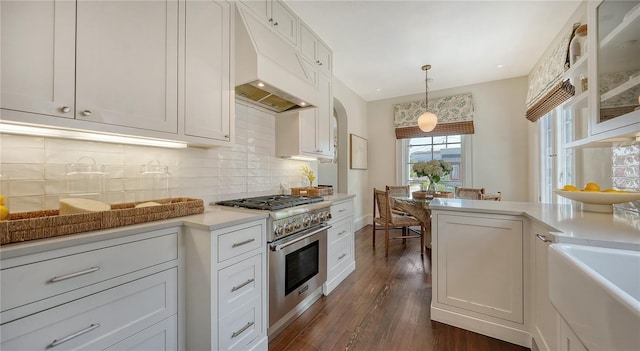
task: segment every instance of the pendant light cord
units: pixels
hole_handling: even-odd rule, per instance
[[[421,67],[423,68],[421,69],[425,71],[425,112],[429,111],[428,110],[428,71],[431,67],[431,65],[425,65]]]

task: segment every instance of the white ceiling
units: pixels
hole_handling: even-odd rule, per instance
[[[415,1],[335,1],[285,0],[288,6],[333,49],[334,75],[365,100],[370,101],[425,92],[425,75],[421,68],[424,64],[431,64],[432,68],[429,72],[429,91],[527,75],[578,6],[581,0],[547,1],[433,1],[429,0]]]

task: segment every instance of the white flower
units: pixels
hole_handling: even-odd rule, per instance
[[[427,176],[431,180],[437,184],[441,179],[443,177],[451,173],[452,167],[449,163],[443,160],[432,160],[427,162],[418,162],[413,165],[412,170],[415,172],[417,176],[422,177]]]

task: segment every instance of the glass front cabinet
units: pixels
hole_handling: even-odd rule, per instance
[[[589,97],[589,113],[590,117],[589,132],[591,141],[603,141],[630,140],[640,138],[640,1],[603,0],[590,2],[588,13],[589,33],[588,38],[589,56],[589,79],[588,83]]]

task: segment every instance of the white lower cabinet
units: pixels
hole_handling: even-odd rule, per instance
[[[0,350],[44,350],[56,347],[60,349],[146,349],[142,345],[155,345],[154,350],[179,350],[176,320],[179,308],[178,297],[178,276],[180,271],[178,241],[179,228],[172,228],[131,235],[127,237],[113,239],[10,258],[2,260],[2,286],[3,300],[0,331]],[[156,334],[166,335],[160,341]],[[123,347],[113,347],[121,343]]]
[[[186,350],[228,350],[267,349],[267,325],[266,230],[266,220],[262,219],[210,231],[191,227],[185,227],[186,269],[185,295],[186,303]]]
[[[549,230],[537,223],[531,225],[531,234],[529,238],[532,242],[532,309],[532,337],[540,351],[555,351],[558,347],[558,343],[559,317],[549,298],[548,285],[548,268],[547,253],[551,238],[549,234]]]
[[[559,336],[558,341],[558,350],[561,351],[589,351],[582,343],[575,334],[570,328],[567,323],[562,320],[560,320]]]
[[[349,274],[355,270],[355,261],[353,219],[352,215],[353,211],[353,201],[351,198],[347,200],[334,203],[331,207],[332,220],[328,222],[331,226],[327,234],[327,280],[323,287],[323,292],[326,296],[341,283]]]
[[[531,340],[525,316],[525,283],[529,276],[525,274],[528,244],[524,239],[524,221],[521,217],[433,210],[433,250],[432,254],[434,271],[433,284],[433,297],[431,311],[432,319],[521,345],[529,345]]]

